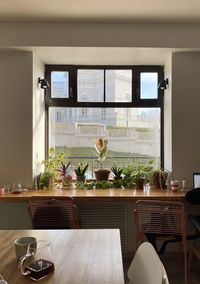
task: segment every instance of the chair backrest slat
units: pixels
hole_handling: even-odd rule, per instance
[[[30,214],[32,222],[33,229],[73,229],[78,227],[78,221],[77,210],[76,206],[72,197],[31,197],[30,202],[28,206],[28,210]]]
[[[137,228],[138,230],[138,234],[141,234],[141,231],[150,233],[171,234],[182,235],[185,227],[185,216],[184,205],[180,202],[175,202],[153,201],[140,200],[136,202],[136,208],[135,212]]]

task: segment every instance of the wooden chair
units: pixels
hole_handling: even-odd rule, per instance
[[[28,207],[28,211],[30,215],[33,229],[72,229],[79,228],[79,224],[78,211],[76,206],[72,197],[47,197],[31,197]]]
[[[180,202],[163,201],[151,200],[138,200],[136,203],[136,208],[134,212],[136,225],[136,246],[140,240],[141,243],[146,239],[153,245],[157,253],[160,254],[164,253],[165,250],[168,243],[180,242],[182,248],[184,259],[184,274],[185,284],[187,284],[187,257],[186,234],[186,215],[185,211],[184,204]],[[159,250],[158,245],[162,244]]]
[[[167,274],[163,265],[160,259],[153,246],[148,242],[144,242],[138,248],[130,266],[128,270],[128,274],[129,284],[169,284]]]

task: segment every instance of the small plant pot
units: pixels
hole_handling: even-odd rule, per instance
[[[140,189],[143,190],[144,181],[146,181],[144,179],[140,178],[136,178],[135,182],[136,186],[136,189]]]
[[[114,176],[114,179],[115,181],[122,180],[122,177],[120,177]]]
[[[76,182],[85,182],[86,178],[85,174],[84,176],[77,176],[76,180],[78,181]]]
[[[53,178],[49,178],[49,186],[48,184],[49,189],[55,189],[56,187],[56,180]]]
[[[69,174],[68,176],[62,178],[62,181],[63,189],[70,189],[72,186],[72,178]]]
[[[94,171],[95,175],[96,181],[108,181],[110,172],[110,170],[104,169],[98,169],[100,170],[96,170]]]

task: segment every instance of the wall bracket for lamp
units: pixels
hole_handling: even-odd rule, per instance
[[[158,85],[158,89],[164,90],[167,89],[167,88],[169,84],[168,78],[161,80]]]
[[[39,76],[38,80],[38,84],[40,84],[40,88],[45,89],[49,87],[49,83],[48,82],[45,78],[43,79],[42,80]]]

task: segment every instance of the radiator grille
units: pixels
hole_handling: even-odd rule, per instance
[[[128,234],[127,229],[128,228],[127,224],[128,216],[127,209],[127,205],[124,203],[118,203],[110,202],[102,203],[95,202],[93,203],[79,203],[78,206],[80,214],[81,222],[81,228],[86,229],[106,229],[110,228],[111,229],[116,228],[120,229],[120,231],[122,251],[125,254],[128,249],[127,245],[128,241],[127,238]]]

